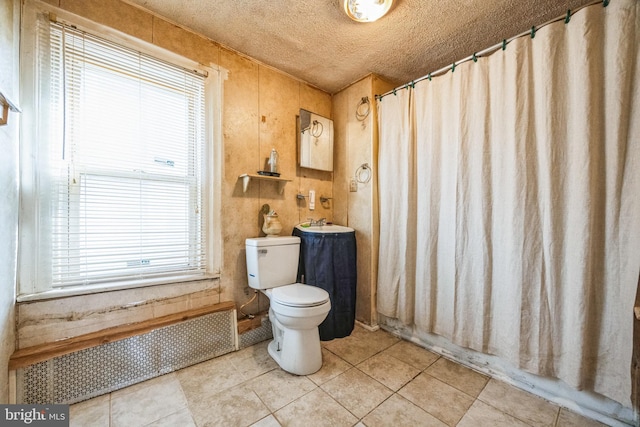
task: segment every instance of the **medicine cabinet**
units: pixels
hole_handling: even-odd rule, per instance
[[[299,128],[298,141],[299,163],[301,167],[326,171],[333,171],[333,136],[334,132],[332,120],[306,110],[301,109],[299,116]]]

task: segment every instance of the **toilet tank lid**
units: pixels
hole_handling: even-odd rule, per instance
[[[261,247],[274,246],[287,245],[300,244],[300,238],[296,236],[274,236],[272,237],[264,237],[250,238],[246,239],[245,244],[247,246],[254,246]]]

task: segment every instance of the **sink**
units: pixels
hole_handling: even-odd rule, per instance
[[[319,233],[345,233],[352,232],[355,230],[350,227],[332,224],[328,225],[320,226],[310,226],[306,223],[304,224],[300,224],[296,226],[297,229],[304,232]]]
[[[357,279],[357,259],[356,236],[353,228],[333,224],[321,226],[309,226],[310,222],[304,222],[294,227],[292,234],[300,238],[300,252],[298,261],[297,282],[321,288],[328,292],[331,303],[331,310],[318,329],[321,340],[326,341],[350,335],[353,330],[355,322],[355,314]]]

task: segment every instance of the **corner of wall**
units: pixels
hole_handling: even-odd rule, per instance
[[[336,130],[336,158],[340,158],[334,176],[334,195],[337,200],[335,208],[336,220],[355,229],[358,244],[358,278],[356,312],[356,320],[365,325],[377,325],[376,304],[378,245],[377,186],[377,124],[375,104],[375,94],[390,85],[371,73],[333,96]],[[359,167],[367,163],[372,169],[371,181],[357,183],[357,192],[350,191],[350,183]],[[364,118],[356,113],[365,97],[369,100],[369,106]]]
[[[0,148],[4,154],[0,158],[0,185],[3,189],[0,201],[0,234],[11,237],[0,242],[0,271],[4,271],[0,278],[0,367],[0,403],[9,403],[10,394],[8,361],[15,348],[15,299],[17,256],[17,233],[19,201],[18,196],[18,141],[19,115],[11,114],[7,124],[0,128]],[[0,63],[0,87],[14,99],[18,99],[19,81],[19,38],[20,0],[0,2],[0,57],[7,60]]]

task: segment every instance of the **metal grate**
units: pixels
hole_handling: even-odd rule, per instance
[[[235,309],[206,315],[177,324],[157,329],[148,333],[83,350],[32,365],[17,371],[18,403],[33,404],[71,404],[120,389],[236,350],[235,345]]]
[[[239,336],[239,348],[245,348],[255,344],[273,338],[272,329],[272,325],[267,316],[265,316],[261,321],[261,326],[257,328],[248,331],[244,333]]]

